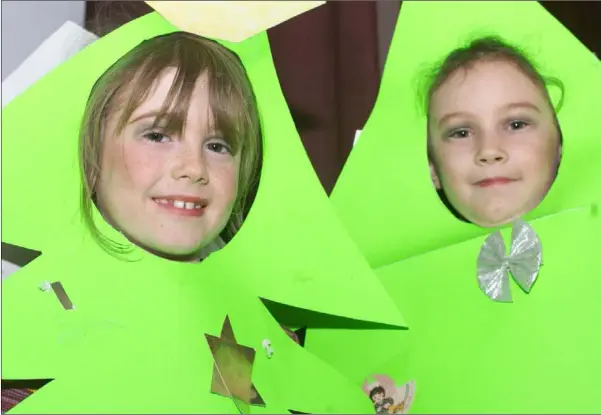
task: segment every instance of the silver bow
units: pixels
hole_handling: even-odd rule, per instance
[[[533,285],[538,275],[542,261],[541,242],[532,227],[522,220],[518,220],[513,223],[512,232],[512,241],[509,255],[505,255],[506,249],[501,233],[498,231],[487,237],[480,251],[477,262],[478,282],[481,290],[490,298],[495,301],[506,302],[511,302],[512,298],[509,283],[509,271],[516,282],[527,294]]]

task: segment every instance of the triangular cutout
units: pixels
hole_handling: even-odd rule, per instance
[[[8,243],[2,242],[1,247],[1,255],[2,259],[18,266],[23,267],[41,255],[40,251],[29,249]]]
[[[272,316],[284,327],[292,327],[304,329],[308,328],[312,329],[315,328],[326,329],[330,328],[361,329],[383,329],[406,330],[406,327],[401,327],[393,325],[363,321],[314,311],[288,305],[272,301],[262,298],[261,300]]]
[[[294,331],[294,333],[296,336],[298,340],[298,342],[301,347],[304,347],[305,343],[306,335],[307,331],[307,327],[305,326]]]
[[[34,394],[44,386],[54,379],[25,379],[23,380],[2,380],[1,385],[1,413],[6,413]]]

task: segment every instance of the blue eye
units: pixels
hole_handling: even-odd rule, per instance
[[[150,141],[159,143],[166,142],[169,138],[165,135],[159,132],[148,132],[143,135],[145,139],[149,140]]]

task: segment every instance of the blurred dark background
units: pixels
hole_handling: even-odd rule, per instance
[[[375,102],[383,63],[402,2],[394,1],[331,1],[326,4],[272,28],[268,32],[275,64],[283,91],[306,150],[326,191],[331,191],[352,147],[355,131],[364,125]],[[589,1],[540,1],[542,5],[559,20],[592,51],[601,57],[601,2]],[[86,1],[86,28],[100,36],[133,19],[151,11],[150,7],[140,1]]]

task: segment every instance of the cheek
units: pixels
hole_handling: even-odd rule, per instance
[[[216,190],[222,197],[224,203],[231,204],[236,200],[238,192],[239,182],[239,162],[235,161],[230,163],[219,163],[214,166],[214,173],[212,176],[212,180],[214,180]]]
[[[225,184],[227,188],[227,192],[232,201],[233,202],[237,197],[239,189],[239,169],[237,165],[228,171],[227,176],[227,181]]]
[[[119,186],[120,179],[123,174],[122,173],[124,161],[123,153],[121,145],[117,143],[115,139],[108,139],[105,142],[101,157],[100,168],[100,174],[98,188],[99,197],[105,201],[110,198],[110,195],[114,193],[115,188]]]
[[[526,169],[532,172],[532,174],[542,175],[543,173],[553,169],[557,162],[558,150],[557,143],[551,140],[537,140],[537,141],[517,147],[514,154],[518,157],[523,169]]]
[[[120,187],[130,190],[144,190],[144,186],[151,184],[155,175],[160,171],[161,163],[160,158],[157,157],[142,144],[134,142],[119,144],[112,149],[111,153],[106,155],[111,157],[111,160],[106,163],[111,165],[111,174],[115,183]]]
[[[470,160],[470,154],[462,148],[453,148],[449,147],[440,152],[438,159],[439,160],[438,167],[440,178],[442,182],[452,184],[464,178],[473,164]]]

